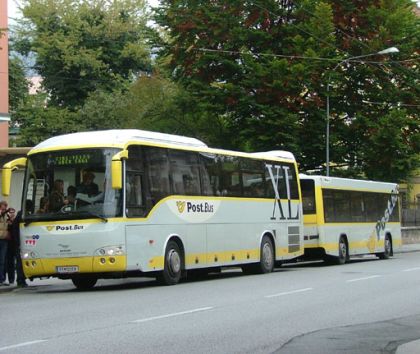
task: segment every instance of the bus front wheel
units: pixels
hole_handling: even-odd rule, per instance
[[[71,279],[75,287],[80,290],[88,290],[94,287],[97,281],[97,278],[91,277],[76,277]]]
[[[182,254],[180,250],[179,246],[176,242],[171,240],[168,243],[165,251],[164,268],[160,275],[158,276],[158,280],[165,285],[175,285],[180,281],[182,273]]]

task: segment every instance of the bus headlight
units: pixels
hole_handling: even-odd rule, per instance
[[[120,246],[109,246],[103,247],[95,251],[95,254],[101,256],[117,256],[124,255],[125,253],[123,246],[119,245]]]
[[[31,251],[25,251],[27,252],[22,252],[21,254],[21,258],[24,259],[35,259],[40,257],[35,253],[37,252]]]

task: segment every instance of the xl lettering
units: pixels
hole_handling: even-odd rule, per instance
[[[296,216],[292,216],[291,199],[290,187],[289,174],[290,167],[288,166],[277,165],[265,164],[268,171],[275,195],[275,199],[273,209],[273,214],[271,218],[273,220],[275,220],[277,205],[279,210],[280,215],[279,220],[290,219],[298,219],[299,215],[299,210],[297,210]],[[284,178],[285,182],[287,201],[288,199],[288,218],[285,217],[281,202],[279,188],[279,184],[280,176]]]

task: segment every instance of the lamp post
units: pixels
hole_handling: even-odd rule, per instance
[[[328,75],[326,105],[327,103],[326,112],[327,116],[326,129],[326,176],[329,176],[330,172],[330,157],[329,148],[330,142],[329,144],[330,136],[330,103],[329,105],[330,96],[329,91],[330,89],[331,73],[335,71],[338,67],[344,63],[352,61],[358,59],[372,56],[377,55],[384,55],[399,52],[398,48],[394,47],[390,47],[381,51],[373,53],[357,56],[347,58],[341,61],[330,71]]]

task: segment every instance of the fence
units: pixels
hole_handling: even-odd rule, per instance
[[[402,221],[402,226],[408,227],[413,226],[420,226],[420,209],[402,209],[402,218],[401,223]]]

